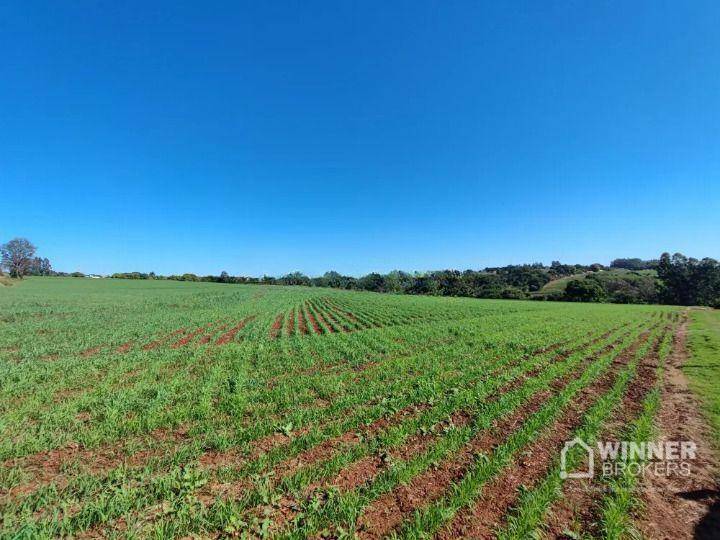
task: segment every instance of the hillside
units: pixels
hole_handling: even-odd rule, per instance
[[[538,291],[530,294],[535,299],[561,300],[567,299],[566,290],[569,283],[575,280],[597,284],[602,292],[603,296],[602,300],[618,303],[652,303],[656,297],[659,284],[656,270],[641,270],[637,271],[622,269],[610,269],[593,272],[584,272],[549,281]]]

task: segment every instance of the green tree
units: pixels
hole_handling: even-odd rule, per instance
[[[605,300],[605,292],[602,286],[594,280],[582,279],[575,279],[568,282],[565,292],[565,300],[579,302],[601,302]]]

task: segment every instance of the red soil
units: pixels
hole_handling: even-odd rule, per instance
[[[362,324],[352,313],[346,310],[334,303],[328,300],[328,304],[347,317],[354,322],[360,324]]]
[[[158,347],[174,336],[185,333],[188,330],[185,328],[181,328],[169,334],[158,339],[143,346],[143,350],[150,350],[154,349]]]
[[[228,325],[223,323],[214,330],[207,333],[199,340],[199,344],[205,344],[209,343],[218,332],[222,332],[226,330]]]
[[[355,431],[350,431],[321,443],[303,452],[297,456],[280,463],[272,472],[273,477],[278,481],[293,474],[302,468],[330,458],[337,453],[354,445],[369,437],[400,423],[410,416],[418,415],[427,406],[409,406],[386,418],[381,418]],[[296,500],[289,496],[284,496],[278,503],[271,507],[265,505],[257,507],[250,512],[254,515],[263,516],[272,518],[272,530],[276,531],[281,529],[296,516],[300,506]],[[316,484],[308,487],[304,492],[307,497],[322,484]]]
[[[595,481],[581,480],[566,481],[562,487],[563,495],[553,506],[547,523],[548,531],[552,536],[562,536],[565,531],[575,529],[575,524],[582,523],[584,528],[591,528],[600,522],[599,514],[600,510],[599,505],[602,499],[597,496],[601,487]],[[607,442],[616,441],[626,426],[638,416],[644,399],[655,383],[656,377],[656,368],[659,360],[658,355],[660,340],[657,340],[646,358],[641,361],[636,375],[621,402],[603,429],[599,439]],[[601,536],[600,531],[594,531],[593,536]]]
[[[308,315],[311,324],[315,333],[317,334],[321,334],[324,332],[323,331],[315,317],[312,312],[308,311]]]
[[[8,459],[2,463],[2,468],[19,468],[31,478],[30,482],[16,486],[8,490],[0,489],[0,497],[21,497],[32,493],[42,486],[54,483],[58,489],[63,489],[74,474],[72,464],[78,464],[89,473],[96,475],[105,473],[124,464],[133,467],[143,466],[153,455],[164,455],[168,450],[164,443],[171,447],[178,445],[187,440],[187,428],[182,427],[172,430],[159,428],[141,437],[136,437],[102,445],[98,448],[86,449],[76,443],[71,443],[61,448],[44,451],[18,458]],[[162,443],[160,448],[143,450],[130,455],[126,454],[126,448],[136,448],[138,442],[149,437],[155,443]]]
[[[295,320],[295,310],[294,308],[290,310],[286,324],[286,333],[288,336],[292,336],[294,332]]]
[[[335,326],[340,328],[344,332],[350,332],[351,330],[346,323],[340,322],[336,315],[335,315],[330,307],[326,307],[324,312],[327,318],[331,320],[335,325]]]
[[[414,510],[437,499],[444,494],[451,484],[462,479],[478,454],[488,454],[510,434],[517,429],[528,416],[537,411],[550,396],[550,391],[534,395],[524,406],[497,422],[494,428],[480,433],[469,443],[448,459],[418,475],[407,484],[398,486],[390,492],[383,495],[368,506],[358,520],[358,537],[363,538],[379,538],[388,534],[394,529]]]
[[[175,348],[174,349],[185,346],[190,343],[193,339],[204,332],[211,327],[215,323],[209,323],[208,325],[200,327],[193,331],[187,334],[181,339],[171,345],[171,348]]]
[[[132,347],[134,342],[130,341],[121,345],[117,348],[115,352],[121,354],[128,352]]]
[[[255,318],[255,315],[244,318],[240,323],[239,323],[228,331],[221,335],[215,343],[215,345],[221,345],[226,344],[234,340],[237,333],[243,328],[251,321]]]
[[[461,479],[479,454],[491,454],[497,445],[501,444],[508,436],[519,428],[531,415],[539,410],[555,391],[567,384],[579,369],[584,369],[595,357],[590,357],[582,362],[580,367],[573,370],[553,383],[552,389],[535,394],[523,405],[510,414],[498,420],[492,428],[481,432],[449,459],[441,463],[435,468],[429,469],[414,478],[406,485],[401,485],[373,502],[358,520],[360,538],[380,538],[391,532],[415,509],[430,503],[442,496],[453,483]]]
[[[615,359],[611,365],[596,381],[579,391],[563,411],[550,429],[546,431],[510,463],[505,468],[496,478],[483,488],[481,497],[471,508],[460,511],[451,522],[441,532],[438,538],[446,540],[459,537],[493,538],[497,529],[501,526],[508,511],[518,500],[521,486],[532,487],[544,477],[565,443],[582,423],[583,416],[600,397],[610,390],[622,368],[630,361],[634,353],[644,340],[641,338],[628,349]],[[560,391],[561,384],[553,384],[554,390]]]
[[[330,333],[332,333],[336,332],[335,328],[333,326],[326,322],[324,318],[323,319],[323,314],[319,311],[317,311],[317,318],[319,322],[327,328]]]
[[[432,431],[426,434],[419,434],[409,437],[404,444],[397,448],[390,449],[387,453],[371,455],[365,457],[339,472],[335,477],[325,484],[336,488],[343,492],[351,491],[367,483],[389,467],[394,461],[409,460],[420,455],[428,450],[433,442],[438,439],[437,433],[441,430],[451,426],[460,427],[467,425],[471,418],[463,411],[456,411],[451,418],[436,425]]]
[[[270,333],[270,338],[278,338],[280,334],[284,317],[284,313],[280,313],[276,318],[271,328]]]
[[[720,531],[720,481],[718,475],[720,464],[713,442],[713,434],[696,396],[689,388],[689,382],[681,367],[691,358],[686,345],[687,331],[687,319],[684,318],[675,336],[673,352],[668,359],[662,383],[662,394],[660,410],[657,419],[660,440],[683,440],[696,442],[698,451],[688,476],[676,475],[651,475],[644,477],[640,487],[644,501],[642,516],[639,525],[640,531],[649,538],[661,530],[670,538],[687,538],[704,539],[717,538]]]
[[[97,346],[84,350],[81,354],[82,356],[86,358],[91,357],[97,354],[102,348],[102,346]]]
[[[302,306],[298,311],[298,326],[300,334],[305,335],[309,333],[305,316],[305,310]]]

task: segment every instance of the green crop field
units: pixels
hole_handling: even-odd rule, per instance
[[[195,537],[380,538],[472,537],[527,538],[536,534],[621,537],[632,533],[632,506],[627,504],[629,486],[620,478],[578,514],[565,510],[575,494],[557,472],[562,443],[580,434],[586,442],[620,432],[640,436],[656,410],[663,366],[674,345],[673,335],[686,316],[673,307],[575,304],[383,295],[316,288],[70,278],[30,278],[0,291],[0,538],[88,537]],[[582,456],[570,453],[569,464],[581,467]]]

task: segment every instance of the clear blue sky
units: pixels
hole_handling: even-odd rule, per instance
[[[474,268],[532,261],[605,262],[621,256],[657,257],[663,250],[720,258],[720,1],[513,2],[35,2],[21,0],[0,3],[0,240],[26,235],[62,270],[91,272],[140,271],[276,275],[297,269],[313,275],[332,269],[351,274],[404,269]]]

